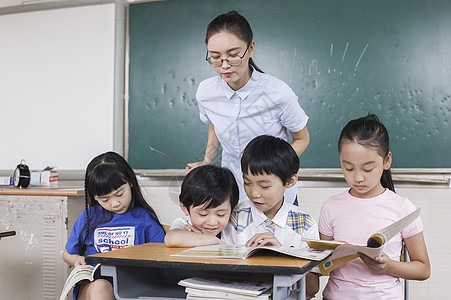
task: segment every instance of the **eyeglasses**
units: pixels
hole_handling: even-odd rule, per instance
[[[230,55],[227,58],[223,59],[219,57],[208,57],[208,50],[206,55],[206,59],[209,64],[214,67],[221,67],[224,61],[228,61],[226,62],[231,66],[238,66],[242,63],[242,59],[246,54],[249,48],[249,44],[246,50],[242,56],[236,55],[238,54]]]

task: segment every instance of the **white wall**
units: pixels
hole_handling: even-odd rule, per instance
[[[3,145],[0,157],[0,170],[13,169],[24,158],[31,169],[38,170],[48,165],[56,166],[60,169],[84,169],[91,158],[102,152],[113,149],[114,107],[115,21],[115,3],[43,10],[17,13],[0,14],[0,109],[0,126],[2,130]]]

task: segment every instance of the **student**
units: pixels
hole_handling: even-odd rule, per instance
[[[350,121],[342,130],[338,144],[341,166],[345,180],[350,185],[350,189],[340,194],[331,197],[324,203],[320,213],[319,224],[320,238],[326,240],[334,240],[360,244],[365,244],[371,234],[397,221],[415,210],[414,205],[407,199],[395,194],[390,169],[392,158],[389,145],[389,136],[385,127],[373,113],[364,117]],[[324,299],[332,300],[341,299],[403,299],[403,290],[399,278],[404,278],[410,280],[426,280],[430,275],[430,264],[423,235],[423,226],[419,217],[414,222],[385,244],[384,252],[381,257],[373,258],[361,254],[360,258],[348,262],[331,272],[328,283],[323,292]],[[404,241],[410,258],[410,262],[400,262],[401,250]]]
[[[196,95],[202,121],[209,125],[208,141],[203,161],[191,163],[187,171],[200,165],[213,163],[219,148],[222,144],[222,166],[229,168],[234,174],[240,189],[240,202],[246,199],[240,165],[240,158],[245,147],[254,137],[264,134],[275,136],[287,140],[289,130],[293,139],[292,146],[298,156],[302,154],[309,143],[309,134],[306,126],[308,118],[298,102],[298,98],[287,84],[276,78],[262,72],[255,64],[252,59],[255,49],[251,27],[245,18],[235,11],[231,11],[215,18],[208,26],[205,40],[207,47],[206,60],[214,69],[218,76],[207,79],[200,83]],[[296,184],[291,189],[287,190],[286,201],[293,203],[296,198]]]
[[[190,247],[202,245],[211,245],[224,243],[220,238],[220,234],[229,221],[230,214],[238,202],[238,188],[234,177],[230,170],[220,167],[212,165],[207,165],[196,168],[187,174],[182,184],[179,199],[180,207],[187,217],[187,219],[179,218],[175,220],[165,238],[165,244],[169,247]]]
[[[134,172],[127,162],[118,153],[108,152],[95,157],[87,166],[85,178],[85,209],[75,223],[63,254],[63,260],[71,266],[86,265],[85,256],[150,242],[157,242],[162,243],[164,239],[164,231],[154,211],[146,202],[142,194]],[[87,281],[82,283],[74,288],[74,299],[114,299],[112,284],[112,278],[97,276],[97,279],[92,282]]]
[[[264,135],[254,138],[245,148],[241,161],[245,190],[250,200],[239,203],[232,213],[230,220],[223,233],[222,238],[227,244],[234,244],[250,246],[265,245],[270,245],[290,247],[307,247],[306,243],[301,238],[319,239],[317,225],[310,215],[301,211],[299,207],[284,200],[284,191],[295,184],[298,178],[297,174],[299,167],[299,158],[288,142],[276,137]],[[319,289],[318,277],[309,273],[307,277],[307,295],[314,295]]]

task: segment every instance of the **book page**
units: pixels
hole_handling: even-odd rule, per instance
[[[243,246],[216,245],[210,245],[206,246],[199,246],[188,249],[171,255],[172,256],[193,257],[216,258],[237,258],[244,259],[247,255],[250,248]]]
[[[193,257],[216,258],[237,258],[244,259],[261,250],[267,250],[298,258],[310,260],[322,260],[328,256],[333,252],[330,250],[318,250],[306,248],[281,247],[275,246],[263,246],[251,247],[231,245],[211,245],[207,246],[200,246],[191,248],[171,255],[172,256]]]
[[[258,252],[262,250],[268,250],[272,251],[293,257],[302,259],[319,261],[329,256],[333,252],[330,250],[322,250],[324,249],[319,250],[307,248],[282,247],[276,246],[259,246],[257,247],[253,247],[250,251],[248,256],[255,252]]]
[[[262,294],[272,288],[272,274],[251,274],[241,273],[227,274],[209,273],[204,275],[189,278],[181,280],[178,284],[189,288],[219,292],[233,293],[242,295],[255,296]]]
[[[419,217],[420,213],[420,208],[419,208],[414,211],[408,215],[396,222],[380,230],[376,233],[375,234],[379,233],[384,235],[386,240],[384,241],[386,242],[390,240],[392,238],[397,234],[403,230],[403,229],[417,218]]]
[[[66,281],[60,297],[60,300],[64,300],[74,285],[79,282],[83,280],[88,280],[93,281],[94,279],[94,274],[97,269],[100,265],[100,264],[95,265],[97,266],[87,265],[81,265],[74,268],[69,275]]]
[[[345,244],[345,242],[334,241],[324,240],[317,240],[313,239],[303,238],[301,239],[306,242],[311,249],[322,250],[333,250],[339,246]]]
[[[219,299],[242,300],[270,300],[272,295],[272,289],[269,290],[261,294],[256,296],[252,295],[252,296],[234,293],[230,292],[216,291],[186,287],[185,292],[187,293],[186,300],[198,300]]]

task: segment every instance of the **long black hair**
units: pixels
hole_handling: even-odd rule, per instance
[[[91,160],[87,167],[85,177],[85,198],[86,222],[80,233],[78,238],[79,242],[79,251],[80,255],[85,254],[87,247],[86,243],[90,235],[92,235],[96,227],[101,224],[110,221],[113,217],[114,213],[108,211],[104,209],[101,210],[101,215],[95,215],[92,208],[100,205],[93,197],[107,195],[127,183],[130,185],[132,197],[128,210],[133,212],[134,207],[143,207],[155,221],[163,228],[155,212],[146,201],[142,193],[135,174],[131,167],[122,156],[114,152],[107,152],[97,156]]]
[[[344,143],[349,142],[355,142],[367,148],[377,149],[376,150],[385,160],[389,154],[390,150],[389,136],[387,129],[375,114],[369,113],[367,116],[352,120],[343,128],[338,141],[338,150],[340,154]],[[389,170],[384,170],[380,180],[382,187],[395,191],[390,168]]]
[[[209,40],[214,34],[224,31],[228,32],[233,34],[243,41],[249,46],[253,40],[253,33],[249,23],[242,15],[235,11],[229,11],[228,13],[222,14],[218,16],[208,24],[205,42],[207,45]],[[249,66],[251,66],[256,70],[262,73],[264,72],[261,69],[257,67],[251,57],[249,60]]]

